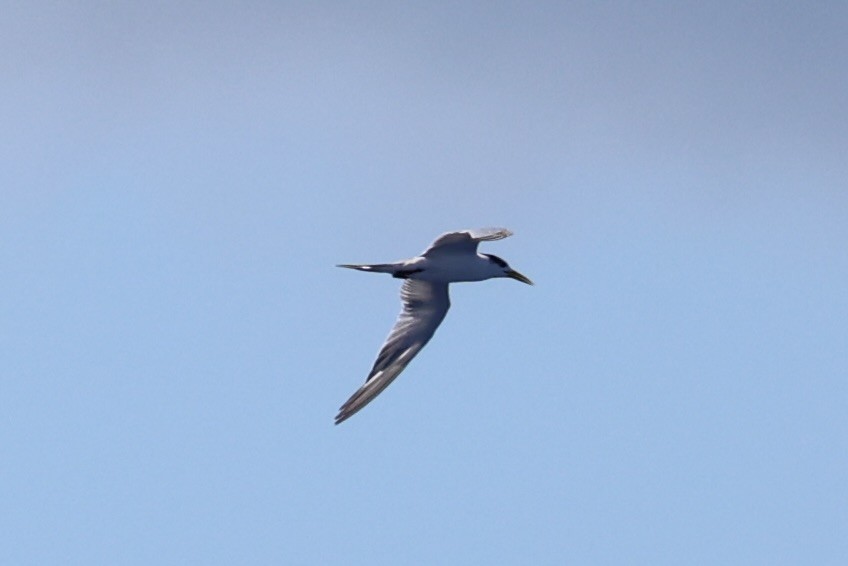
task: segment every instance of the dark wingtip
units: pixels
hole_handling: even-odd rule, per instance
[[[350,399],[342,405],[339,409],[337,414],[334,419],[334,425],[339,425],[350,417],[357,412],[356,410],[352,411],[350,409],[351,401]]]
[[[334,419],[334,425],[337,426],[345,421],[354,414],[341,410]]]

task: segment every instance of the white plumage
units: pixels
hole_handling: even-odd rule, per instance
[[[448,284],[454,282],[480,281],[498,277],[509,277],[528,284],[533,284],[528,278],[509,267],[507,263],[496,256],[476,253],[479,242],[502,239],[511,235],[511,231],[501,228],[490,228],[446,233],[438,237],[420,256],[390,264],[345,264],[338,267],[382,273],[390,273],[394,277],[406,279],[401,290],[402,310],[392,330],[382,347],[365,383],[341,407],[335,421],[338,425],[364,407],[389,385],[428,342],[444,318],[450,306]]]

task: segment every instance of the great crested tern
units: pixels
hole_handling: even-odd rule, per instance
[[[343,264],[337,266],[362,271],[391,274],[395,278],[405,279],[401,289],[402,311],[381,349],[365,383],[342,405],[335,419],[335,424],[341,423],[363,408],[390,384],[428,342],[444,318],[450,306],[448,287],[452,282],[472,282],[501,277],[507,277],[531,285],[533,281],[511,268],[502,258],[489,254],[477,253],[478,244],[482,241],[500,240],[513,234],[509,230],[502,228],[486,228],[445,233],[440,236],[418,257],[387,264]]]

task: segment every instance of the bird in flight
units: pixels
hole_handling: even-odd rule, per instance
[[[387,264],[344,264],[337,267],[387,274],[405,280],[401,289],[402,311],[381,349],[365,383],[342,405],[335,419],[335,424],[339,424],[358,412],[390,384],[428,342],[444,318],[450,306],[448,283],[480,281],[493,278],[506,277],[531,285],[532,281],[512,268],[503,260],[495,255],[478,253],[477,248],[481,241],[500,240],[513,234],[509,230],[502,228],[486,228],[445,233],[440,236],[418,257]]]

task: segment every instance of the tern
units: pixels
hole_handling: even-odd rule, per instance
[[[341,407],[335,419],[337,425],[349,418],[368,404],[393,381],[428,342],[444,318],[450,306],[448,284],[456,282],[471,282],[503,277],[533,285],[532,281],[509,266],[506,261],[494,255],[477,252],[478,244],[483,241],[500,240],[513,234],[505,228],[486,228],[443,233],[419,256],[393,263],[381,264],[342,264],[337,267],[387,274],[405,280],[401,289],[402,311],[381,349],[365,382]]]

